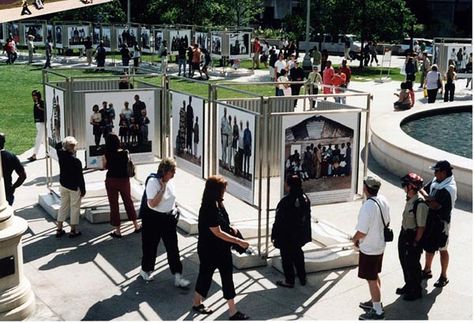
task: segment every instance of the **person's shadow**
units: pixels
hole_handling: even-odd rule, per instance
[[[437,296],[442,292],[442,288],[436,288],[431,291],[432,292],[427,294],[425,288],[423,291],[423,298],[413,301],[407,301],[403,300],[403,296],[401,296],[394,302],[388,305],[384,306],[385,318],[387,320],[428,320],[429,318],[428,314],[436,300]]]

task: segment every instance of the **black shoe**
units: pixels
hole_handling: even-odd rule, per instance
[[[430,272],[429,270],[428,272],[422,271],[421,277],[424,281],[425,280],[429,279],[433,277],[432,274],[431,270]]]
[[[243,313],[242,313],[238,311],[239,312],[237,312],[233,315],[230,317],[229,316],[229,320],[239,320],[237,321],[244,320],[248,320],[249,318],[248,316]]]
[[[307,282],[306,278],[302,279],[299,280],[301,285],[304,286],[305,286]]]
[[[359,305],[359,307],[365,310],[371,310],[373,308],[373,304],[371,300],[364,302],[360,302]]]
[[[399,295],[403,295],[407,292],[407,288],[405,284],[402,288],[397,288],[396,290],[396,294]]]
[[[449,281],[446,277],[440,276],[440,278],[438,280],[434,285],[434,287],[441,288],[445,286],[449,283]]]
[[[66,232],[63,230],[56,230],[56,238],[61,238]]]
[[[384,312],[380,313],[382,314],[377,314],[375,310],[373,309],[371,309],[371,310],[359,316],[359,320],[384,320]]]
[[[406,293],[403,297],[403,300],[408,301],[413,301],[422,297],[422,295],[421,291],[419,292],[410,292]]]

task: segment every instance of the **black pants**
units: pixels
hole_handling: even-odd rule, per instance
[[[171,214],[161,213],[157,212],[150,215],[147,214],[143,215],[142,222],[142,250],[143,254],[142,261],[142,270],[146,271],[146,272],[154,270],[158,245],[161,239],[163,239],[167,254],[168,263],[172,274],[178,273],[182,273],[182,264],[180,260],[176,228],[177,221]]]
[[[302,86],[301,84],[292,84],[291,87],[291,92],[292,96],[296,96],[300,94],[300,90]],[[295,106],[296,108],[298,99],[295,99],[294,102],[294,108]]]
[[[232,256],[229,248],[229,251],[221,252],[217,255],[212,253],[212,251],[206,252],[198,252],[200,261],[199,272],[196,284],[195,291],[206,298],[212,282],[212,277],[216,269],[218,269],[221,279],[224,299],[228,300],[232,299],[236,296],[232,275],[233,271],[232,262]]]
[[[415,238],[416,232],[415,230],[404,230],[402,228],[399,235],[398,246],[399,258],[403,271],[405,284],[407,289],[407,293],[416,293],[416,294],[421,292],[421,267],[420,260],[422,249],[420,246],[414,247],[413,242]]]
[[[438,89],[429,89],[427,90],[428,94],[428,103],[435,103],[437,94],[438,93]]]
[[[444,98],[444,102],[448,102],[448,97],[450,102],[454,100],[455,84],[453,83],[446,83],[445,86]]]
[[[291,284],[295,284],[295,267],[296,269],[296,273],[301,282],[306,280],[306,275],[304,259],[304,254],[300,246],[283,246],[280,248],[280,252],[282,260],[282,265],[284,273],[286,283]]]

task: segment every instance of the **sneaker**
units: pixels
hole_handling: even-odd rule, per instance
[[[364,302],[360,302],[359,305],[359,307],[365,310],[371,310],[373,308],[373,304],[371,300]]]
[[[422,272],[421,276],[422,280],[426,280],[432,278],[433,276],[432,277],[432,272],[430,271],[427,272],[423,271]]]
[[[440,278],[438,280],[434,285],[434,287],[441,288],[445,286],[449,283],[449,281],[446,277],[440,276]]]
[[[375,310],[373,309],[371,309],[371,310],[359,316],[359,320],[384,320],[384,312],[380,313],[382,314],[377,314]]]
[[[248,320],[249,318],[250,317],[245,314],[239,311],[238,310],[235,314],[230,317],[229,316],[229,320],[236,320],[240,321],[243,320]]]
[[[175,278],[175,286],[179,288],[185,288],[189,287],[190,283],[191,282],[186,279],[182,278],[182,276],[180,275],[176,275]]]
[[[151,271],[147,272],[145,272],[145,271],[141,269],[140,271],[140,275],[144,281],[148,282],[153,280],[153,278],[151,276],[152,272]]]

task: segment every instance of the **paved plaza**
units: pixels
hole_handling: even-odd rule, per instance
[[[131,321],[156,320],[228,320],[227,307],[222,297],[219,276],[216,272],[206,305],[215,310],[210,316],[198,315],[191,310],[193,288],[186,290],[177,289],[167,264],[164,248],[160,245],[154,281],[146,284],[139,276],[141,257],[141,236],[133,232],[133,225],[125,222],[124,239],[114,239],[109,236],[112,227],[108,224],[91,224],[81,218],[80,229],[83,235],[75,239],[55,238],[55,221],[37,204],[39,195],[47,193],[45,159],[30,163],[26,162],[30,150],[19,156],[25,166],[28,178],[15,194],[15,214],[28,221],[29,228],[25,233],[23,241],[24,271],[32,285],[37,301],[36,313],[29,319],[34,321],[124,320]],[[357,277],[357,267],[308,274],[308,285],[288,289],[277,287],[275,282],[284,276],[269,264],[268,266],[245,270],[234,270],[237,308],[255,320],[356,320],[363,312],[357,304],[370,298],[367,283]],[[403,274],[399,263],[396,242],[387,243],[381,276],[382,286],[382,300],[387,320],[473,320],[473,292],[472,204],[458,200],[453,211],[450,239],[450,263],[448,273],[450,283],[442,289],[432,287],[440,273],[439,254],[434,257],[433,278],[427,281],[422,299],[410,303],[395,294],[395,288],[403,286]],[[382,178],[381,194],[386,196],[391,206],[391,226],[398,236],[405,197],[398,178],[387,171],[370,156],[367,169]],[[353,234],[362,200],[312,207],[312,216],[330,222],[345,232]],[[371,82],[351,82],[351,88],[372,93],[374,97],[371,112],[371,120],[383,114],[395,113],[392,104],[400,82]],[[204,186],[203,180],[178,169],[175,180],[178,202],[197,212]],[[198,273],[197,238],[180,231],[178,235],[185,277],[195,283]],[[232,220],[238,219],[240,214],[255,212],[253,208],[227,194],[225,204]],[[149,173],[156,170],[157,164],[137,166],[138,178],[144,180]],[[105,177],[105,171],[86,171],[86,181],[102,181]],[[462,89],[465,81],[459,80],[458,99],[472,99],[472,92]],[[255,75],[239,80],[245,81],[265,78],[265,71],[257,71]],[[415,108],[423,103],[421,91],[417,91]],[[393,58],[393,66],[403,59]],[[55,169],[55,181],[59,180]],[[340,57],[333,60],[339,64]]]

